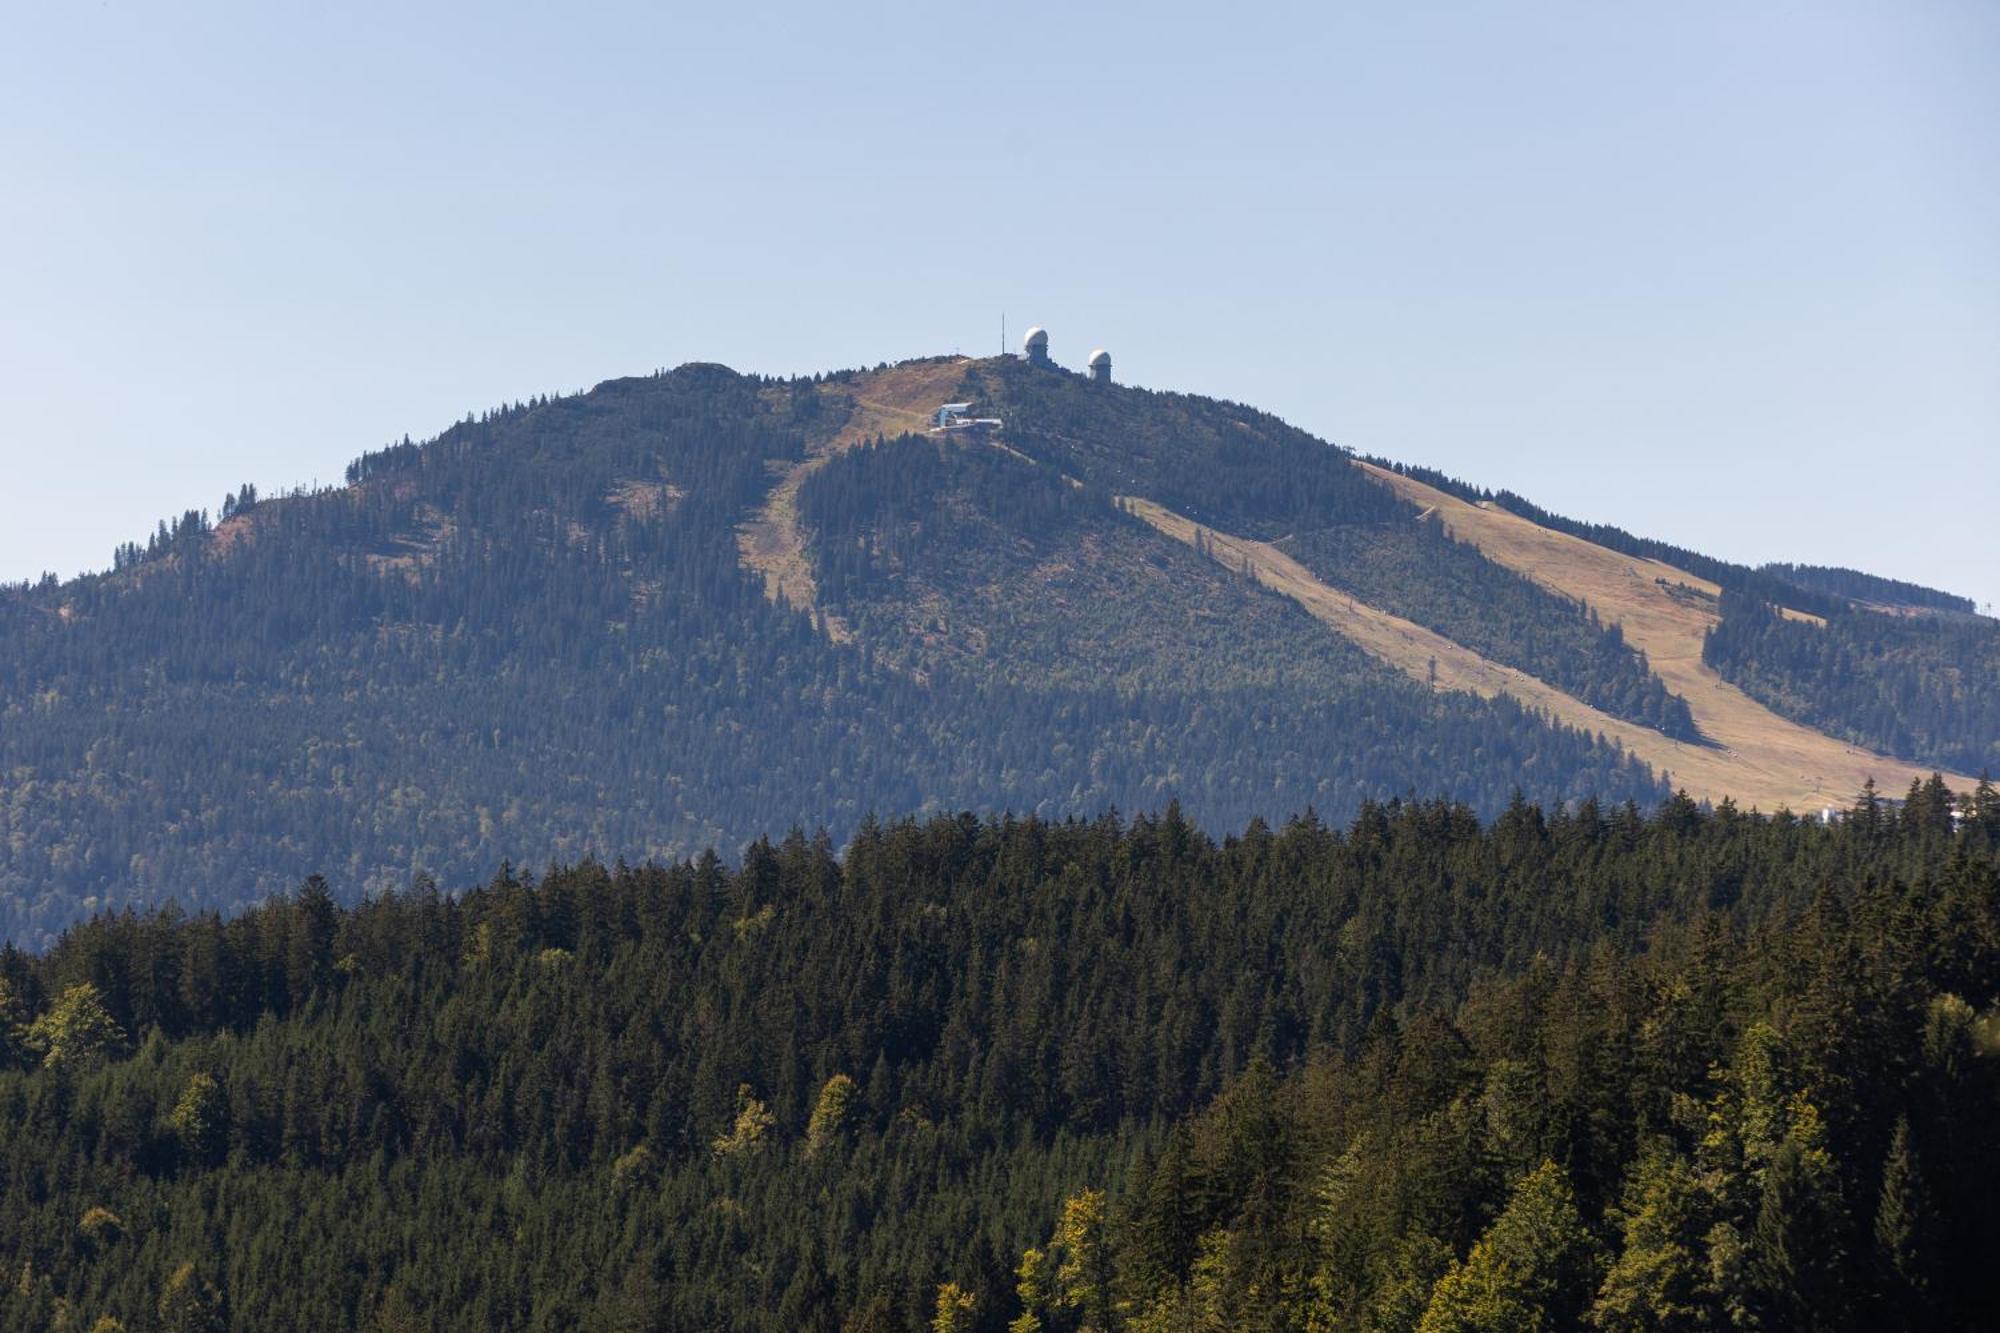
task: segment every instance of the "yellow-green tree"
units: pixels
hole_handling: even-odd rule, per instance
[[[46,1068],[85,1068],[122,1046],[126,1035],[104,1006],[101,994],[93,984],[86,982],[67,988],[46,1013],[28,1026],[27,1041],[30,1048],[41,1053]]]
[[[93,1206],[83,1213],[78,1226],[79,1235],[94,1250],[101,1250],[117,1243],[124,1236],[124,1225],[122,1219],[110,1209],[100,1206]]]
[[[1543,1329],[1575,1327],[1583,1304],[1591,1290],[1596,1246],[1580,1215],[1567,1176],[1554,1162],[1545,1162],[1515,1185],[1505,1208],[1463,1261],[1440,1278],[1419,1326],[1420,1333],[1539,1333]]]
[[[775,1123],[775,1118],[764,1102],[756,1098],[750,1084],[738,1085],[738,1113],[730,1131],[712,1141],[712,1149],[718,1156],[746,1156],[761,1150],[765,1143],[767,1133]]]
[[[933,1333],[973,1333],[976,1302],[974,1295],[954,1282],[945,1282],[938,1287],[932,1329]]]
[[[376,1313],[373,1327],[376,1333],[425,1333],[431,1326],[414,1307],[400,1288],[392,1286],[384,1292]]]
[[[1605,1277],[1591,1311],[1592,1323],[1604,1330],[1631,1330],[1699,1328],[1721,1321],[1708,1289],[1714,1271],[1708,1255],[1715,1214],[1712,1199],[1688,1160],[1665,1143],[1652,1145],[1632,1170],[1624,1186],[1620,1252]]]
[[[1707,1106],[1706,1127],[1695,1153],[1701,1181],[1718,1217],[1706,1236],[1708,1288],[1728,1318],[1740,1324],[1758,1320],[1767,1326],[1809,1326],[1835,1318],[1846,1302],[1842,1239],[1850,1229],[1824,1120],[1807,1090],[1798,1086],[1793,1058],[1779,1032],[1767,1022],[1749,1026],[1738,1042],[1728,1069],[1710,1074],[1719,1087]]]
[[[1021,1333],[1033,1333],[1042,1326],[1041,1313],[1063,1313],[1076,1320],[1082,1329],[1108,1329],[1112,1323],[1112,1257],[1104,1223],[1104,1190],[1088,1189],[1062,1204],[1062,1216],[1045,1252],[1034,1248],[1020,1257],[1020,1269],[1015,1269],[1023,1314],[1013,1325]]]
[[[1456,1260],[1449,1246],[1424,1232],[1413,1232],[1400,1239],[1385,1258],[1378,1285],[1368,1298],[1360,1326],[1369,1333],[1411,1333],[1419,1327],[1437,1285]],[[1352,1327],[1351,1322],[1342,1322],[1333,1311],[1330,1317],[1312,1325],[1312,1333],[1325,1333]]]
[[[810,1157],[837,1143],[845,1133],[851,1120],[858,1089],[854,1079],[844,1073],[836,1073],[823,1085],[808,1126],[805,1154]]]
[[[1090,1188],[1067,1200],[1050,1248],[1058,1258],[1055,1280],[1055,1303],[1059,1308],[1077,1313],[1086,1328],[1105,1330],[1111,1326],[1113,1280],[1112,1259],[1107,1240],[1104,1192]]]
[[[1023,1311],[1009,1326],[1010,1333],[1040,1333],[1043,1326],[1040,1315],[1047,1305],[1048,1258],[1047,1251],[1030,1246],[1023,1254],[1022,1261],[1016,1271],[1017,1284],[1016,1293]]]
[[[227,1103],[219,1083],[210,1073],[198,1072],[192,1076],[167,1121],[189,1159],[199,1162],[210,1162],[219,1156],[227,1138]]]
[[[1072,1322],[1081,1330],[1105,1330],[1112,1327],[1114,1271],[1107,1236],[1104,1193],[1099,1190],[1086,1190],[1067,1200],[1047,1249],[1027,1249],[1015,1274],[1022,1313],[1010,1326],[1012,1333],[1040,1333],[1044,1315],[1062,1315],[1065,1327]]]
[[[1233,1272],[1237,1265],[1232,1234],[1219,1226],[1204,1233],[1198,1243],[1197,1256],[1190,1269],[1187,1296],[1187,1327],[1195,1333],[1222,1333],[1230,1327]]]
[[[657,1158],[645,1144],[638,1144],[612,1162],[610,1174],[611,1183],[614,1193],[626,1193],[652,1185],[658,1174],[659,1166]]]
[[[197,1274],[194,1263],[183,1264],[171,1274],[162,1290],[157,1309],[160,1326],[164,1333],[221,1333],[226,1323],[221,1296],[215,1287]]]

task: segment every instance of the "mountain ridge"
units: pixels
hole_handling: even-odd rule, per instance
[[[1182,801],[1210,828],[1310,808],[1343,819],[1367,802],[1433,791],[1497,814],[1517,789],[1542,802],[1663,800],[1662,768],[1703,799],[1811,809],[1853,798],[1833,783],[1790,791],[1696,778],[1727,754],[1657,732],[1672,695],[1643,643],[1578,597],[1553,594],[1455,534],[1476,521],[1449,495],[1414,505],[1344,451],[1243,404],[1117,385],[1007,359],[928,358],[786,381],[700,363],[466,418],[425,444],[401,443],[357,459],[343,488],[270,498],[230,496],[218,524],[194,511],[121,550],[111,572],[0,591],[0,933],[32,942],[102,907],[165,901],[234,910],[321,871],[348,897],[430,877],[468,883],[507,859],[664,858],[817,825],[844,839],[869,811],[1006,810],[1054,815]],[[1251,550],[1323,531],[1315,581],[1348,573],[1328,553],[1397,542],[1398,559],[1369,575],[1407,581],[1408,625],[1459,646],[1436,680],[1365,650],[1295,597],[1215,558],[1222,539],[1164,532],[1124,496]],[[941,401],[972,401],[1005,424],[989,434],[918,432]],[[1795,693],[1811,683],[1784,662],[1759,667],[1769,689]],[[1904,647],[1883,665],[1934,680],[1938,664]],[[1882,762],[1880,785],[1899,785],[1915,764]]]
[[[1414,653],[1389,647],[1399,637],[1434,658],[1442,638],[1450,661],[1446,681],[1484,694],[1503,693],[1566,722],[1613,737],[1703,801],[1730,799],[1764,808],[1841,806],[1869,780],[1896,791],[1935,770],[1846,744],[1773,713],[1701,662],[1702,641],[1719,618],[1690,608],[1669,589],[1677,587],[1714,601],[1722,586],[1655,557],[1628,555],[1512,513],[1494,501],[1476,502],[1371,461],[1355,458],[1354,465],[1418,508],[1418,519],[1433,519],[1498,562],[1627,630],[1650,660],[1663,663],[1669,687],[1701,699],[1700,715],[1723,733],[1704,748],[1613,718],[1547,681],[1497,662],[1349,595],[1340,600],[1359,611],[1341,618],[1314,613],[1397,669],[1416,676]],[[936,358],[862,375],[854,398],[867,411],[786,481],[820,466],[838,452],[855,447],[895,419],[923,420],[918,404],[943,400],[991,360]],[[1200,530],[1283,589],[1325,588],[1310,573],[1273,549],[1194,522],[1143,496],[1122,496],[1119,501],[1157,528],[1193,545]],[[812,605],[812,586],[767,572],[780,594],[796,605]],[[1824,625],[1817,613],[1780,604],[1779,615]],[[1875,583],[1944,599],[1949,595],[1861,575]],[[1946,770],[1946,781],[1968,790],[1977,779]],[[972,441],[1004,445],[1004,429]],[[1309,595],[1313,607],[1332,608],[1340,602]],[[1795,601],[1813,602],[1812,590],[1800,588]],[[804,550],[793,525],[789,549]],[[1619,588],[1620,575],[1630,576],[1632,589]],[[763,569],[746,548],[746,562]]]

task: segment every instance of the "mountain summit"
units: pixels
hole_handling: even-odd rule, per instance
[[[875,811],[1002,810],[1058,815],[1179,803],[1211,827],[1308,807],[1335,818],[1415,789],[1496,811],[1514,798],[1654,803],[1678,787],[1694,799],[1806,811],[1847,804],[1866,781],[1897,792],[1937,768],[1957,788],[2000,756],[2000,637],[1961,598],[1848,571],[1742,567],[1549,514],[1514,496],[1360,458],[1247,406],[1124,385],[1028,360],[945,357],[782,381],[700,364],[505,408],[358,459],[341,488],[260,499],[247,490],[121,549],[110,573],[0,590],[0,932],[35,942],[94,908],[163,899],[234,909],[319,871],[345,893],[486,877],[506,856],[661,858],[817,823],[843,841]]]

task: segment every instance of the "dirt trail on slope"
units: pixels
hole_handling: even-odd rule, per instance
[[[1928,777],[1930,770],[1852,746],[1777,715],[1701,662],[1703,636],[1717,621],[1717,584],[1655,560],[1626,555],[1539,525],[1492,504],[1474,504],[1416,480],[1370,464],[1356,464],[1420,509],[1429,509],[1457,538],[1471,542],[1487,557],[1564,596],[1587,603],[1606,624],[1619,624],[1628,643],[1641,650],[1668,688],[1686,698],[1698,726],[1728,763],[1716,791],[1696,792],[1693,766],[1652,759],[1697,795],[1732,795],[1740,803],[1772,810],[1781,804],[1803,811],[1826,805],[1846,807],[1870,776],[1886,795],[1899,795],[1914,778]],[[1945,781],[1956,789],[1971,789],[1974,779],[1946,772]]]
[[[937,407],[951,398],[972,362],[964,357],[907,363],[857,376],[846,384],[821,389],[828,396],[844,394],[852,406],[846,422],[834,437],[812,448],[806,459],[788,468],[756,514],[738,529],[739,560],[763,576],[766,597],[804,610],[816,605],[817,591],[798,518],[797,497],[806,478],[837,455],[882,435],[890,437],[927,428]],[[844,642],[852,637],[849,628],[835,616],[823,615],[822,622],[830,638]]]

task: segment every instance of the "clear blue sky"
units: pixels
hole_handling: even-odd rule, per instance
[[[1221,6],[837,5],[475,7],[13,3],[0,48],[0,578],[103,567],[115,543],[234,487],[330,480],[361,450],[438,430],[470,409],[698,358],[778,374],[997,344],[999,317],[1048,325],[1059,361],[1109,346],[1121,379],[1251,401],[1338,442],[1515,489],[1553,508],[1733,557],[1851,564],[2000,602],[2000,6],[1991,2],[1314,5],[1247,15]]]

